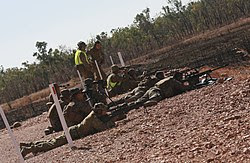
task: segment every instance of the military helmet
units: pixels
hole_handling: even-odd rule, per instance
[[[116,65],[112,65],[111,67],[111,71],[114,72],[118,72],[119,71],[119,67]]]
[[[85,42],[81,41],[80,40],[77,44],[77,45],[79,48],[85,46],[86,47],[87,46]]]

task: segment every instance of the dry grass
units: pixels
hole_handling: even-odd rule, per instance
[[[31,103],[37,102],[45,100],[48,100],[48,97],[50,93],[49,87],[45,89],[41,90],[37,92],[31,94],[27,96],[25,96],[19,99],[17,99],[13,101],[9,102],[9,106],[7,103],[5,103],[1,105],[4,111],[10,111],[10,110],[23,107]],[[79,80],[75,79],[73,79],[68,82],[64,84],[69,84],[68,88],[72,88],[73,87],[79,83]]]

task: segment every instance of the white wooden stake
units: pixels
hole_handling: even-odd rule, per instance
[[[124,68],[125,65],[124,60],[123,60],[121,52],[118,52],[118,56],[121,64]]]
[[[84,82],[83,81],[80,73],[78,69],[77,71],[78,75],[83,89],[86,88],[84,86]]]
[[[103,79],[103,78],[98,64],[96,60],[95,59],[95,64],[96,66],[101,79],[102,81]],[[105,92],[108,97],[109,97],[109,95],[107,89],[105,87]]]
[[[112,56],[110,56],[111,64],[114,65],[114,60],[113,62]]]
[[[100,76],[101,80],[103,80],[102,74],[101,74],[99,66],[96,60],[94,61],[97,69]]]
[[[8,131],[10,137],[14,145],[16,151],[20,159],[20,163],[24,163],[24,159],[20,151],[19,145],[18,144],[12,131],[9,124],[7,119],[1,106],[0,107],[0,113],[4,122],[5,125]]]
[[[77,71],[78,75],[80,79],[81,84],[83,89],[85,90],[85,87],[84,82],[78,69]],[[90,100],[88,100],[88,102],[91,107],[92,109],[93,107],[93,106]],[[89,98],[88,96],[87,98]]]
[[[51,84],[49,85],[52,95],[53,99],[55,103],[56,107],[59,117],[61,123],[64,131],[65,133],[66,138],[70,147],[72,148],[74,147],[71,135],[70,136],[69,130],[66,123],[65,119],[63,115],[61,106],[58,99],[56,90],[53,84]]]

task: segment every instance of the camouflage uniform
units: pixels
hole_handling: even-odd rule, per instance
[[[92,110],[88,103],[86,102],[78,101],[74,101],[76,102],[70,102],[65,108],[63,112],[64,117],[66,122],[68,126],[72,126],[80,123]]]
[[[53,103],[49,109],[48,114],[48,118],[50,122],[51,126],[50,126],[45,130],[45,134],[49,134],[53,132],[54,131],[56,131],[57,132],[62,130],[61,122],[60,121],[56,107],[54,103]],[[70,101],[70,94],[69,90],[65,89],[64,88],[61,92],[59,103],[60,103],[62,110],[62,112],[64,108]]]
[[[61,122],[60,121],[56,107],[56,106],[54,103],[50,108],[48,112],[48,118],[50,123],[53,130],[57,132],[62,130]],[[60,100],[59,102],[61,106],[63,112],[63,108],[68,104],[65,102]]]
[[[137,87],[133,89],[133,90],[123,97],[121,101],[126,102],[130,102],[135,101],[144,95],[148,89],[149,89],[153,86],[159,81],[161,80],[155,77],[153,78],[149,77],[145,77],[138,85]]]
[[[88,56],[91,56],[92,60],[93,68],[95,76],[95,80],[99,80],[101,79],[98,71],[94,61],[96,60],[98,64],[103,80],[106,80],[107,77],[101,66],[104,64],[104,54],[102,50],[101,49],[97,49],[96,46],[96,42],[94,46],[94,47],[87,52]],[[100,42],[99,43],[100,45]]]
[[[100,117],[97,112],[92,111],[80,124],[70,127],[69,130],[71,136],[73,140],[79,139],[92,134],[103,131],[110,128],[115,126],[115,125],[114,121],[110,119],[102,120],[103,115]],[[62,135],[55,138],[49,140],[45,140],[28,143],[20,143],[20,147],[22,155],[25,157],[27,154],[32,152],[34,154],[41,152],[45,152],[53,149],[63,145],[67,143],[67,140],[65,134],[62,134]]]
[[[149,103],[153,102],[157,102],[165,98],[168,98],[176,95],[185,91],[186,89],[186,87],[180,82],[172,77],[169,77],[162,80],[161,80],[155,84],[155,86],[150,88],[141,98],[136,101],[136,103],[140,103],[142,104],[146,102]]]
[[[120,71],[118,66],[114,65],[111,67],[112,73],[108,76],[107,81],[107,86],[109,93],[110,97],[114,96],[118,94],[121,94],[135,88],[136,87],[138,83],[136,81],[132,80],[130,80],[128,75],[125,73],[122,77],[119,73]]]

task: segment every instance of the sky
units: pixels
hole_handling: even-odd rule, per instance
[[[28,61],[30,64],[37,60],[31,55],[36,51],[35,44],[38,41],[44,41],[48,43],[47,48],[57,48],[61,45],[65,45],[69,48],[75,48],[78,41],[82,40],[86,42],[102,32],[108,32],[119,27],[125,27],[132,24],[136,15],[140,13],[148,7],[150,10],[151,17],[157,17],[162,10],[162,6],[167,6],[167,0],[87,0],[44,0],[40,1],[36,0],[0,0],[0,65],[3,65],[5,69],[13,67],[21,67],[21,63]],[[190,2],[190,0],[182,0],[183,4]]]

